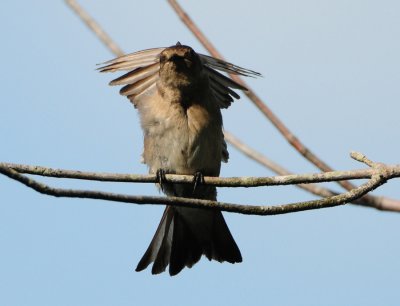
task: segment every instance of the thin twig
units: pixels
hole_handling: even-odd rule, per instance
[[[111,38],[100,26],[78,3],[74,0],[65,0],[66,2],[74,11],[80,18],[88,27],[112,52],[118,56],[120,56],[124,54],[122,50]]]
[[[369,181],[354,189],[345,193],[338,195],[318,200],[299,202],[288,204],[270,206],[250,205],[244,205],[205,200],[188,198],[168,197],[137,196],[118,194],[99,191],[83,190],[78,190],[55,188],[46,185],[19,173],[12,168],[3,163],[0,166],[0,173],[20,182],[25,185],[41,193],[58,197],[83,198],[99,199],[103,200],[128,203],[162,205],[171,205],[189,207],[205,208],[237,213],[253,215],[272,215],[289,213],[308,210],[339,206],[354,200],[362,196],[383,184],[389,179],[400,174],[400,170],[383,164],[371,163],[372,175]],[[358,157],[363,155],[352,155],[352,157],[360,161],[364,161]]]

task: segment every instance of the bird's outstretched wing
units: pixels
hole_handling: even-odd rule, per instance
[[[130,71],[110,82],[109,85],[125,85],[120,89],[120,94],[128,97],[135,106],[139,96],[151,94],[159,77],[159,73],[160,66],[159,62],[160,54],[166,47],[148,49],[125,55],[106,62],[98,69],[102,72]],[[227,73],[231,73],[245,76],[254,77],[261,76],[260,73],[240,67],[228,62],[202,54],[198,54],[205,71],[209,75],[210,85],[218,104],[222,108],[227,108],[235,100],[241,97],[232,89],[247,90],[246,88],[217,71],[218,70]]]

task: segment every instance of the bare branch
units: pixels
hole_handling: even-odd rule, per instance
[[[292,174],[279,176],[267,177],[214,177],[204,176],[204,184],[220,187],[250,187],[271,186],[284,185],[305,184],[327,182],[342,180],[369,179],[377,172],[372,168],[367,169],[362,169],[346,171],[336,171],[319,173],[297,174]],[[159,178],[154,174],[145,175],[137,174],[126,174],[86,172],[75,170],[55,169],[46,167],[7,163],[0,163],[0,166],[4,168],[10,168],[19,173],[36,175],[48,177],[110,182],[152,183],[157,183]],[[165,174],[165,183],[193,184],[193,175],[192,175]],[[384,166],[390,170],[389,178],[400,177],[400,165]]]
[[[368,182],[348,192],[323,199],[317,200],[270,206],[234,204],[207,200],[172,197],[134,196],[97,191],[54,188],[30,178],[18,172],[48,176],[76,178],[81,179],[93,179],[103,181],[122,181],[149,182],[156,181],[156,177],[149,175],[139,175],[91,173],[77,171],[57,170],[41,167],[0,163],[0,173],[5,175],[41,193],[58,197],[87,198],[128,203],[162,205],[177,205],[181,206],[214,209],[230,212],[255,215],[272,215],[339,206],[354,200],[385,183],[389,179],[400,176],[400,165],[388,166],[384,164],[371,162],[363,155],[359,153],[352,153],[353,158],[369,165],[371,169],[354,171],[354,176],[360,178],[370,178]],[[282,176],[265,178],[228,178],[206,177],[204,183],[220,186],[249,186],[272,185],[286,185],[300,182],[305,183],[311,181],[334,181],[342,177],[351,178],[351,171],[326,173]],[[192,183],[193,176],[166,175],[167,182]]]
[[[108,48],[115,54],[118,56],[120,56],[124,54],[122,50],[111,38],[99,25],[78,3],[74,0],[65,0],[66,2],[87,26],[103,43]]]

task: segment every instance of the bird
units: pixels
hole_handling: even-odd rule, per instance
[[[224,137],[221,110],[229,107],[234,100],[241,98],[233,89],[247,91],[245,87],[221,73],[231,73],[244,76],[257,77],[259,73],[216,58],[195,52],[192,47],[178,43],[169,47],[152,48],[121,56],[105,63],[99,68],[100,72],[108,72],[129,71],[121,76],[111,81],[109,85],[122,85],[120,94],[127,97],[138,111],[144,138],[144,147],[141,160],[148,166],[150,174],[156,174],[159,188],[168,196],[213,200],[217,200],[216,187],[202,184],[204,176],[219,176],[222,162],[228,162],[229,155]],[[237,263],[242,262],[242,255],[220,211],[201,208],[178,207],[169,205],[165,209],[158,227],[150,244],[137,266],[136,271],[142,271],[152,264],[151,274],[163,273],[169,266],[169,275],[176,275],[186,267],[191,268],[204,255],[210,260],[221,262]],[[165,183],[165,174],[194,175],[194,184]]]

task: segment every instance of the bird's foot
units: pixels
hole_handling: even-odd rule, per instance
[[[204,175],[200,172],[199,171],[195,173],[193,179],[193,185],[194,183],[193,189],[193,193],[195,192],[198,185],[203,184],[204,184]]]
[[[166,174],[165,170],[160,168],[156,172],[156,180],[158,184],[159,184],[162,191],[164,191],[164,186],[166,179],[165,173]]]

